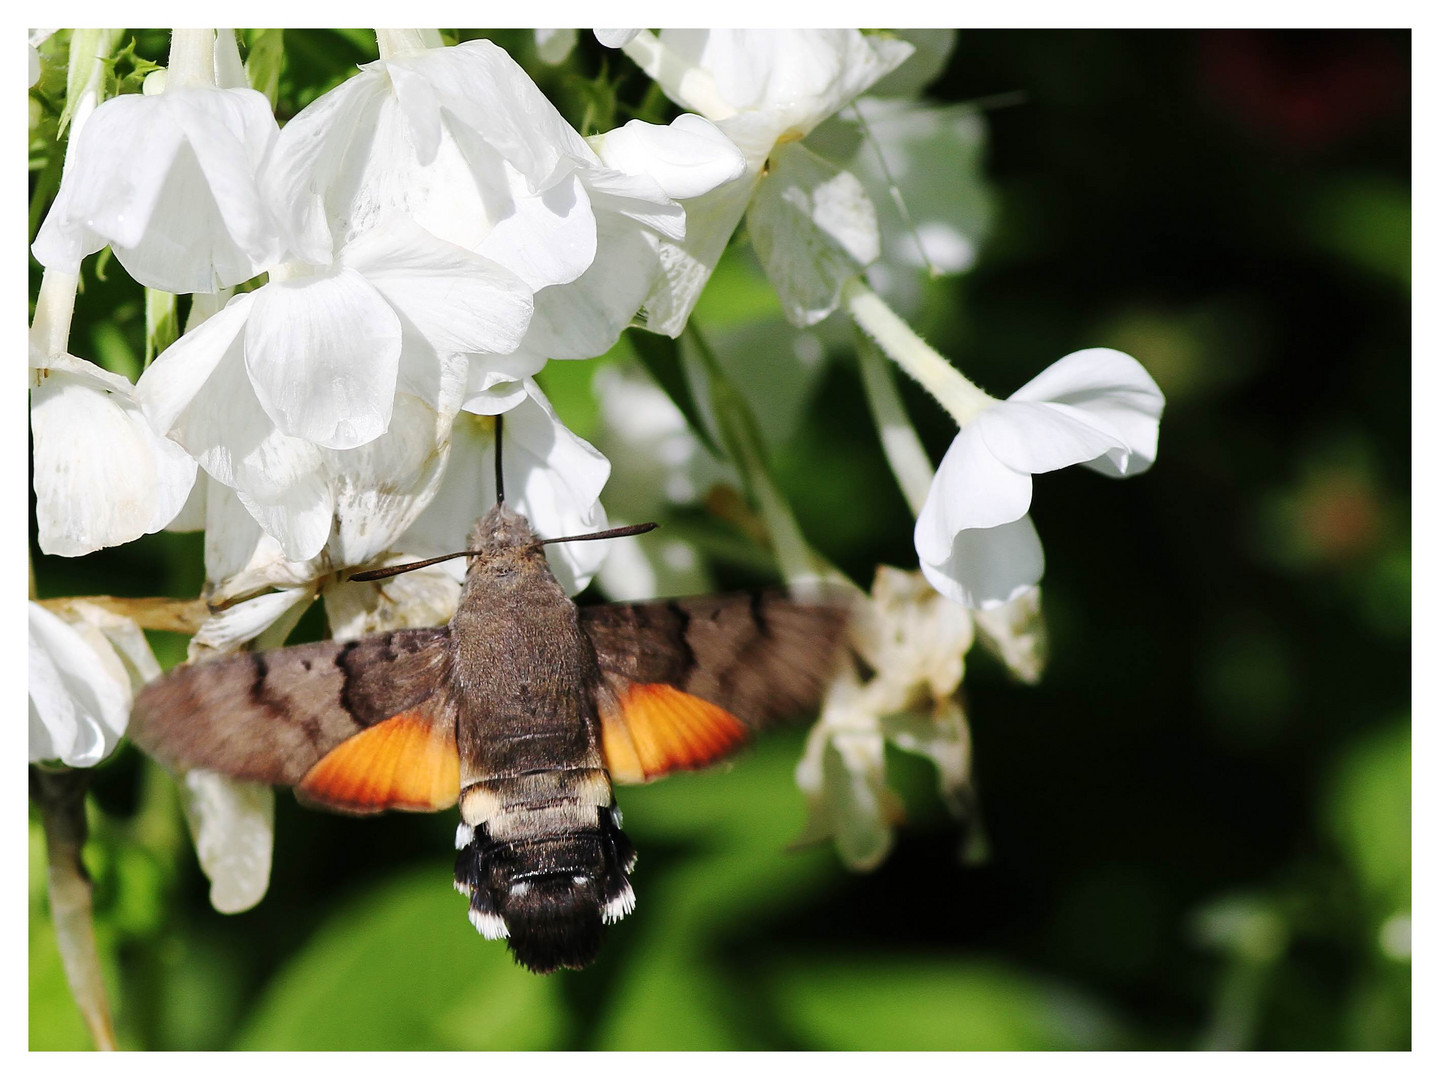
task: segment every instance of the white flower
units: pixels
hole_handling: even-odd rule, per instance
[[[914,49],[903,41],[847,30],[667,30],[657,39],[644,33],[625,45],[625,51],[660,84],[673,101],[716,122],[746,156],[745,177],[689,204],[685,240],[661,245],[666,279],[646,301],[650,329],[677,336],[733,231],[747,211],[752,241],[792,323],[810,326],[835,308],[841,283],[873,260],[880,250],[874,210],[856,178],[810,153],[799,140],[906,59]]]
[[[29,605],[29,761],[59,760],[72,767],[91,767],[110,755],[127,727],[134,689],[160,672],[142,632],[131,620],[84,601],[72,600],[63,606],[63,617],[32,601]]]
[[[1119,351],[1096,348],[1073,353],[1056,362],[1007,399],[980,410],[957,435],[943,459],[916,524],[915,543],[925,577],[944,595],[968,607],[992,608],[1017,597],[1040,580],[1045,561],[1029,512],[1033,475],[1080,463],[1109,476],[1124,477],[1145,471],[1155,459],[1164,394],[1136,360]]]
[[[100,103],[69,147],[61,187],[31,249],[45,267],[76,273],[83,258],[108,244],[128,273],[143,285],[175,293],[208,292],[240,283],[274,266],[284,250],[278,227],[259,188],[256,176],[279,130],[264,95],[252,90],[178,85],[159,95],[126,95]]]
[[[504,413],[503,466],[506,502],[525,515],[540,538],[582,534],[607,528],[608,520],[598,497],[610,474],[610,463],[598,450],[566,428],[533,379],[521,381],[522,397],[492,409]],[[449,464],[439,490],[419,519],[397,540],[394,550],[405,554],[398,562],[462,550],[470,528],[495,504],[494,463],[494,420],[477,414],[478,403],[455,418]],[[553,570],[564,588],[572,595],[585,587],[605,557],[609,542],[583,542],[545,547]],[[438,566],[457,582],[465,575],[464,559]]]
[[[301,256],[323,264],[331,252],[402,213],[433,234],[489,258],[514,272],[538,293],[529,348],[542,357],[590,357],[606,350],[634,315],[658,271],[650,235],[683,236],[684,214],[670,194],[677,156],[690,166],[680,186],[689,194],[695,172],[708,172],[702,191],[738,173],[743,164],[725,139],[696,137],[697,118],[665,128],[633,124],[605,138],[629,148],[623,165],[611,166],[582,139],[503,50],[488,41],[471,41],[455,47],[424,49],[363,66],[361,73],[318,99],[287,124],[277,143],[267,179],[277,205],[288,207]]]
[[[165,528],[181,509],[194,484],[196,465],[182,447],[151,429],[136,399],[136,388],[126,379],[66,353],[42,360],[32,356],[31,422],[34,442],[34,481],[39,548],[48,555],[78,556]]]
[[[142,376],[137,393],[152,424],[186,448],[211,476],[235,490],[243,504],[293,561],[314,558],[335,532],[348,562],[363,561],[337,508],[345,490],[383,504],[379,490],[411,498],[441,466],[450,420],[463,400],[470,363],[466,353],[511,353],[523,337],[532,310],[528,288],[513,275],[486,259],[437,239],[398,216],[342,249],[334,267],[277,281],[239,297],[167,349]],[[374,555],[393,535],[356,541]]]

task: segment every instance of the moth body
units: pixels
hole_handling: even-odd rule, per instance
[[[456,887],[470,899],[470,919],[487,938],[506,937],[517,960],[536,973],[585,966],[598,951],[602,924],[627,914],[635,902],[627,876],[635,861],[634,849],[619,828],[613,791],[601,751],[600,722],[595,696],[602,678],[590,640],[580,629],[578,611],[553,575],[526,519],[501,503],[478,524],[468,546],[475,552],[451,629],[455,650],[451,681],[460,764],[460,809],[464,829],[457,836]]]
[[[177,667],[137,694],[128,733],[139,746],[176,771],[207,768],[249,781],[292,786],[302,802],[342,812],[433,811],[460,804],[454,884],[468,899],[470,921],[487,938],[505,938],[517,961],[537,973],[584,966],[596,956],[604,925],[628,915],[636,901],[628,879],[636,853],[623,831],[611,783],[640,783],[723,760],[763,725],[815,709],[836,666],[849,616],[845,599],[770,591],[576,608],[549,570],[541,544],[524,517],[501,502],[476,524],[466,554],[471,560],[455,616],[445,627],[397,629],[364,637],[218,656]]]

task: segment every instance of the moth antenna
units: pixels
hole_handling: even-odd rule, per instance
[[[596,540],[622,537],[640,534],[654,530],[658,527],[657,523],[651,522],[637,525],[625,526],[587,534],[545,539],[538,541],[540,545],[587,540]]]
[[[466,557],[482,555],[486,553],[475,551],[461,551],[458,552],[409,563],[390,566],[353,574],[347,579],[353,581],[369,581],[387,578],[462,556]]]
[[[496,505],[502,505],[504,501],[502,458],[503,413],[497,413],[494,418],[495,422],[495,469]]]

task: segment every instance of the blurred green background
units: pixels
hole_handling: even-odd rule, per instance
[[[927,765],[896,752],[890,765],[911,812],[891,858],[871,875],[847,874],[829,849],[787,850],[804,816],[793,773],[804,733],[779,734],[729,769],[619,793],[639,856],[636,913],[614,928],[593,969],[541,978],[516,969],[501,946],[477,939],[451,886],[452,815],[353,820],[307,812],[280,794],[271,891],[251,913],[216,915],[179,818],[172,782],[127,746],[95,773],[88,865],[96,881],[97,923],[122,1045],[132,1048],[790,1049],[1407,1048],[1410,1043],[1410,41],[1408,33],[993,32],[964,32],[931,97],[986,106],[996,225],[972,273],[931,286],[915,325],[977,382],[1003,397],[1062,354],[1097,344],[1124,349],[1143,361],[1169,398],[1155,469],[1121,485],[1075,469],[1038,478],[1034,515],[1049,558],[1044,590],[1053,661],[1038,688],[1021,687],[976,652],[966,684],[989,861],[966,867]],[[834,347],[796,437],[771,447],[777,475],[815,545],[863,582],[879,561],[912,568],[911,520],[878,452],[849,347]],[[33,555],[38,595],[196,593],[203,575],[199,537],[162,534],[76,561]],[[44,898],[43,841],[31,812],[30,1048],[84,1048],[89,1041],[64,984]],[[133,376],[143,355],[143,307],[119,268],[95,282],[88,267],[71,349]],[[364,35],[287,31],[281,119],[374,54]],[[722,339],[728,311],[778,329],[778,308],[743,245],[733,248],[697,316]],[[576,124],[614,107],[601,86],[530,68]],[[547,384],[572,428],[589,435],[582,392],[596,364],[569,364]],[[908,384],[904,395],[936,462],[954,431],[938,409]],[[644,89],[632,67],[581,37],[588,72],[620,74],[620,102]],[[163,665],[183,657],[184,639],[154,635]],[[163,59],[163,37],[140,35],[141,55]],[[497,34],[524,61],[529,39]]]

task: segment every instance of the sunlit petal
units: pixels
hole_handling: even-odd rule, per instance
[[[255,293],[254,306],[245,328],[245,363],[262,407],[282,433],[325,447],[340,449],[361,445],[383,433],[389,423],[399,365],[401,334],[399,319],[374,286],[355,270],[341,269],[332,274],[274,282]]]

